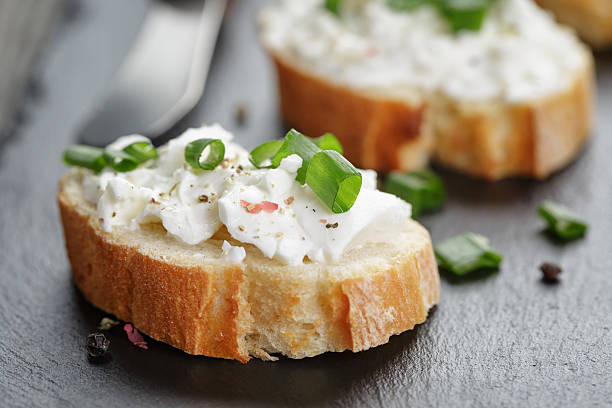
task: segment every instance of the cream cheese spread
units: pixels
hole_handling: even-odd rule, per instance
[[[416,91],[439,92],[463,100],[498,100],[518,102],[552,94],[569,86],[577,71],[583,69],[588,60],[583,47],[572,32],[556,24],[551,15],[537,7],[531,0],[498,0],[492,5],[481,29],[477,32],[465,31],[453,34],[447,23],[432,6],[421,6],[410,12],[399,12],[388,7],[387,0],[342,0],[343,9],[339,18],[324,8],[321,0],[281,0],[274,5],[265,8],[260,17],[263,41],[268,49],[334,82],[362,89],[412,94]]]
[[[194,245],[209,239],[224,225],[235,240],[255,246],[266,256],[291,265],[302,264],[306,258],[315,262],[334,262],[347,248],[365,243],[390,240],[403,229],[411,211],[410,205],[396,197],[376,190],[376,172],[369,170],[361,170],[363,180],[361,190],[353,206],[349,211],[339,214],[332,213],[309,187],[295,181],[296,172],[301,167],[302,159],[295,154],[285,158],[277,169],[256,169],[248,159],[248,152],[232,141],[232,135],[218,125],[191,129],[157,150],[160,156],[129,172],[117,173],[108,168],[97,175],[87,171],[82,182],[87,200],[96,205],[101,228],[110,233],[116,225],[135,229],[146,223],[161,223],[168,234],[183,242]],[[218,138],[225,144],[225,158],[217,168],[211,171],[193,170],[184,160],[184,150],[187,144],[199,138]],[[245,256],[245,249],[228,243],[222,247],[223,256],[232,262],[241,262]],[[122,148],[133,142],[147,140],[136,136],[126,136],[113,143],[112,148]]]

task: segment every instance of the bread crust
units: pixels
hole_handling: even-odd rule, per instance
[[[139,252],[138,248],[112,243],[99,228],[94,227],[89,216],[81,213],[60,193],[59,204],[67,251],[75,284],[93,305],[116,316],[121,320],[133,322],[141,331],[154,338],[172,345],[190,354],[201,354],[246,362],[249,358],[248,352],[239,340],[245,329],[240,326],[240,298],[243,280],[243,270],[238,264],[213,270],[209,267],[187,267],[161,262]]]
[[[273,55],[273,60],[277,70],[281,109],[284,120],[290,125],[309,135],[319,135],[331,131],[338,137],[345,150],[344,154],[355,164],[363,168],[373,168],[379,171],[386,171],[399,168],[410,170],[421,168],[428,162],[431,145],[431,134],[425,127],[424,114],[426,106],[417,100],[409,101],[371,92],[357,92],[347,87],[335,84],[296,67],[278,55]],[[406,152],[405,156],[397,152],[402,150]]]
[[[299,315],[310,301],[304,297],[299,279],[302,275],[292,275],[290,270],[275,282],[263,285],[257,274],[268,274],[273,261],[263,257],[255,247],[247,247],[247,257],[244,263],[233,264],[209,258],[197,265],[181,265],[162,254],[149,255],[136,241],[132,243],[120,242],[112,233],[102,232],[93,208],[86,208],[73,197],[67,186],[75,183],[75,175],[68,173],[60,182],[58,200],[68,255],[75,284],[93,305],[126,321],[133,322],[138,329],[155,339],[167,343],[188,353],[237,360],[245,363],[253,356],[265,359],[274,359],[267,352],[280,352],[293,358],[312,356],[326,351],[363,350],[387,342],[390,336],[412,328],[426,319],[428,311],[439,299],[439,277],[428,232],[414,221],[410,221],[412,247],[406,248],[385,269],[373,266],[367,276],[347,279],[320,279],[316,303],[322,311],[312,325],[311,331],[293,330],[291,323],[300,324]],[[258,344],[254,340],[267,330],[278,331],[274,345]],[[329,340],[323,345],[317,344],[315,340],[323,332]]]
[[[608,0],[535,0],[539,5],[551,10],[556,16],[561,23],[567,24],[575,29],[583,39],[596,48],[602,49],[612,46],[612,3]]]
[[[565,166],[576,156],[587,139],[591,128],[594,72],[592,56],[585,48],[585,65],[569,86],[557,94],[519,104],[511,104],[500,102],[476,103],[461,101],[439,94],[423,96],[410,95],[408,99],[367,90],[358,90],[337,84],[299,67],[277,53],[270,52],[278,72],[281,111],[286,122],[310,135],[318,135],[328,131],[334,132],[346,148],[347,157],[360,166],[384,172],[395,169],[408,171],[424,167],[432,155],[441,164],[475,176],[493,180],[514,176],[525,176],[542,179]]]

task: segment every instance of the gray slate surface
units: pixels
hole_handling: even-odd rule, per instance
[[[18,106],[37,54],[45,44],[67,2],[66,0],[46,0],[42,2],[38,0],[0,0],[0,142],[7,132],[8,133]]]
[[[543,183],[516,180],[492,184],[442,172],[451,192],[445,211],[422,218],[436,241],[469,230],[487,235],[505,256],[502,271],[467,281],[442,280],[442,301],[426,322],[415,330],[392,338],[390,344],[360,353],[329,354],[300,361],[285,359],[273,364],[256,361],[247,364],[190,356],[155,341],[147,352],[131,346],[119,327],[110,332],[112,361],[100,366],[89,365],[83,346],[86,335],[105,314],[86,303],[71,282],[55,201],[56,182],[64,170],[60,160],[61,151],[73,141],[78,127],[101,97],[136,31],[147,4],[142,0],[129,2],[85,0],[44,56],[38,77],[44,92],[26,104],[26,120],[12,138],[0,145],[0,405],[37,407],[132,406],[235,406],[258,405],[317,406],[535,406],[612,406],[612,165],[612,54],[598,55],[600,101],[597,128],[592,142],[577,163]],[[217,121],[236,131],[239,141],[251,147],[283,130],[276,109],[272,68],[256,44],[253,16],[260,1],[237,2],[224,30],[204,101],[191,122]],[[565,245],[554,245],[541,234],[541,224],[534,212],[539,202],[548,197],[568,204],[588,219],[592,228],[584,240]],[[537,266],[544,260],[559,262],[565,269],[560,285],[542,284]],[[240,100],[249,104],[248,126],[240,129],[234,122],[234,108]]]

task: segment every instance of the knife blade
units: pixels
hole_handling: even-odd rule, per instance
[[[228,0],[192,0],[158,1],[153,2],[133,48],[116,75],[107,97],[104,102],[82,129],[79,136],[80,143],[96,146],[105,146],[121,135],[139,133],[148,136],[156,144],[163,143],[167,133],[196,106],[202,95],[219,32],[221,27]]]

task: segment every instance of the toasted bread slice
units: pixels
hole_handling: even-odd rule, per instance
[[[526,176],[542,179],[565,166],[576,156],[587,139],[591,128],[594,87],[592,55],[584,49],[584,69],[579,72],[566,89],[547,97],[514,104],[498,101],[475,102],[459,100],[439,93],[421,96],[417,90],[407,95],[391,95],[363,89],[353,89],[301,68],[291,59],[269,49],[277,69],[282,115],[288,124],[312,135],[318,135],[331,130],[346,148],[345,155],[358,166],[384,171],[396,169],[412,170],[424,167],[432,155],[442,164],[475,176],[496,180],[511,176]]]
[[[85,200],[81,183],[82,172],[74,168],[60,180],[58,198],[66,244],[75,283],[91,303],[123,320],[132,322],[147,335],[190,353],[237,360],[247,362],[252,356],[267,360],[275,359],[271,354],[280,353],[293,358],[313,356],[329,351],[361,351],[387,342],[390,336],[412,328],[426,319],[429,310],[439,299],[439,278],[430,238],[426,230],[415,221],[407,220],[405,230],[393,242],[370,244],[346,251],[338,262],[330,264],[312,263],[299,266],[288,266],[264,256],[256,247],[243,244],[247,255],[242,263],[230,263],[222,257],[221,245],[224,239],[234,243],[224,229],[210,239],[198,245],[189,245],[169,236],[160,224],[146,224],[135,230],[115,226],[111,234],[100,229],[95,206]]]
[[[538,4],[552,11],[556,16],[560,22],[572,26],[583,39],[596,48],[606,48],[612,46],[612,2],[608,0],[535,0]]]
[[[588,137],[592,122],[594,69],[592,52],[569,30],[558,25],[550,15],[528,0],[503,0],[493,3],[480,31],[452,33],[447,22],[431,4],[413,8],[409,12],[399,11],[385,1],[346,1],[336,14],[329,12],[321,1],[298,2],[280,1],[263,9],[260,18],[261,41],[277,67],[282,115],[287,123],[313,136],[329,131],[335,133],[346,148],[346,156],[359,166],[381,171],[419,169],[433,158],[444,165],[472,175],[492,180],[515,176],[524,176],[542,179],[568,164],[578,154]]]

